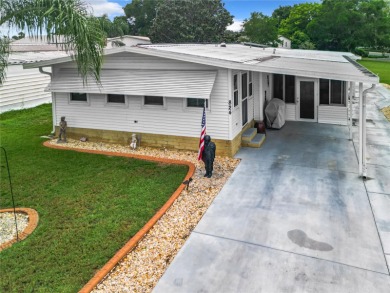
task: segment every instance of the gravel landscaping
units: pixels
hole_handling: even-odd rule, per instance
[[[89,142],[82,142],[74,140],[68,140],[66,147],[98,150],[123,153],[131,153],[162,158],[189,161],[195,164],[196,170],[188,190],[184,191],[168,211],[139,243],[137,247],[127,255],[101,283],[97,286],[93,292],[151,292],[154,287],[205,212],[239,163],[240,160],[217,156],[214,165],[213,177],[210,179],[202,177],[205,173],[203,163],[197,161],[197,152],[147,148],[140,148],[134,151],[127,146],[112,144]],[[52,140],[50,144],[56,144],[56,140]]]
[[[13,212],[0,212],[0,245],[9,241],[13,240],[16,236],[15,218]],[[28,215],[24,213],[16,213],[16,220],[19,234],[25,230],[28,224]]]

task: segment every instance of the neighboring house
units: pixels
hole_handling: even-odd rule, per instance
[[[32,63],[50,59],[68,56],[67,54],[54,44],[50,43],[44,38],[25,38],[11,42],[10,47],[12,52],[8,59],[8,66],[6,70],[6,78],[4,82],[0,87],[0,113],[8,111],[34,107],[44,103],[50,103],[52,99],[51,93],[44,90],[50,81],[50,76],[39,73],[39,69],[35,68],[23,70],[23,65],[27,63]]]
[[[279,48],[291,49],[291,40],[283,36],[279,36],[278,39],[281,42],[278,45]]]
[[[8,67],[6,71],[6,79],[3,85],[0,85],[0,113],[7,111],[33,107],[46,103],[52,103],[52,94],[44,90],[50,81],[49,75],[41,74],[37,68],[23,70],[23,64],[58,58],[68,56],[61,46],[64,38],[58,37],[57,44],[50,42],[44,37],[34,38],[28,37],[11,42],[11,54],[8,61]],[[119,41],[126,46],[131,46],[139,44],[150,44],[150,38],[139,36],[122,36],[124,37],[111,38],[107,39],[107,47],[113,47],[112,42]]]
[[[139,36],[125,35],[120,37],[108,38],[106,48],[111,48],[121,46],[133,46],[143,44],[151,44],[151,40],[147,37]]]
[[[27,69],[23,69],[24,64],[37,62],[55,58],[68,56],[65,52],[57,51],[48,51],[46,52],[16,52],[11,54],[8,59],[8,66],[6,70],[6,77],[4,83],[0,87],[0,113],[8,111],[34,107],[46,103],[50,103],[52,100],[52,95],[50,92],[44,91],[50,81],[50,77],[41,73],[38,68]]]
[[[77,138],[85,136],[91,139],[129,143],[132,133],[136,133],[142,137],[142,145],[149,146],[196,150],[198,146],[202,108],[206,101],[207,132],[217,144],[217,153],[232,156],[237,152],[241,145],[241,135],[248,127],[253,127],[254,121],[264,119],[263,111],[266,102],[273,98],[279,98],[286,102],[286,120],[347,125],[348,120],[347,113],[348,98],[354,90],[355,83],[365,83],[378,84],[379,78],[358,65],[354,60],[357,57],[350,53],[266,48],[259,48],[241,45],[175,45],[165,44],[130,47],[120,47],[106,50],[101,77],[101,84],[96,84],[92,79],[85,85],[79,76],[74,62],[69,57],[28,65],[24,68],[51,66],[53,74],[52,80],[47,90],[54,93],[53,114],[57,128],[61,115],[67,118],[69,135]]]

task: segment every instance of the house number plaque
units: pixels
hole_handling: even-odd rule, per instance
[[[228,102],[228,105],[229,115],[231,115],[231,107],[232,109],[231,105],[232,103],[230,99]]]

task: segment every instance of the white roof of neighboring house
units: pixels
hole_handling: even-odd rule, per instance
[[[150,42],[150,38],[142,36],[125,35],[122,36],[110,38],[107,38],[107,41],[120,40],[127,38],[132,39],[137,39],[141,41],[145,41]]]
[[[283,39],[285,40],[292,41],[290,39],[281,35],[278,36],[279,39]]]
[[[225,48],[218,45],[208,44],[153,44],[151,45],[142,45],[134,47],[120,47],[105,50],[105,55],[127,52],[159,57],[195,63],[225,68],[262,72],[293,75],[307,77],[322,78],[373,83],[379,83],[379,78],[375,75],[353,61],[358,58],[351,53],[309,50],[302,50],[279,48],[263,48],[247,46],[236,44],[227,44]],[[36,65],[26,65],[25,67],[49,66],[53,64],[57,64],[70,61],[70,58],[61,58],[49,61],[37,63]]]
[[[39,62],[64,57],[69,57],[70,55],[64,51],[49,51],[47,52],[19,52],[11,53],[8,58],[8,64],[14,65],[18,65],[22,64]]]
[[[62,51],[61,45],[60,45],[63,38],[62,37],[58,37],[58,45],[53,42],[49,42],[45,36],[37,38],[35,37],[28,37],[17,40],[11,42],[10,47],[12,52],[32,52],[55,51]]]

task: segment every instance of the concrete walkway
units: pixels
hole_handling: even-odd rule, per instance
[[[348,141],[348,127],[311,123],[289,122],[279,131],[269,131],[265,143],[261,149],[244,148],[236,155],[243,160],[217,197],[155,288],[154,292],[330,292],[390,292],[390,124],[377,109],[377,105],[390,102],[390,92],[380,88],[375,94],[369,95],[368,119],[368,180],[364,182],[357,175],[358,164],[355,150],[358,146],[358,140]]]

